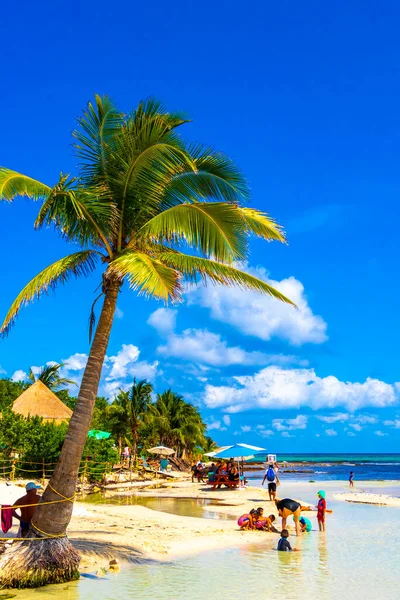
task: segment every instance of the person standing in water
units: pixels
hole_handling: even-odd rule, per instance
[[[278,511],[279,515],[282,519],[282,530],[286,529],[287,518],[292,514],[295,523],[296,535],[300,535],[300,526],[299,521],[301,514],[301,505],[296,501],[292,499],[286,498],[281,500],[277,499],[275,500],[275,504]]]
[[[349,487],[354,487],[354,474],[352,470],[349,475]]]
[[[317,517],[319,528],[319,530],[325,532],[325,521],[326,505],[326,501],[325,497],[326,497],[325,491],[321,490],[320,490],[317,495],[319,499],[317,509]]]

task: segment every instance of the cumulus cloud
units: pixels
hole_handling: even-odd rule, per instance
[[[241,431],[244,433],[250,432],[252,430],[251,426],[247,425],[243,425],[242,427],[241,425]]]
[[[138,347],[131,344],[122,344],[122,348],[115,356],[111,356],[110,360],[112,364],[111,372],[109,373],[109,377],[113,379],[126,377],[128,373],[127,367],[132,363],[137,361],[140,353]]]
[[[382,430],[377,430],[374,432],[376,436],[383,437],[388,435],[388,434],[381,431]]]
[[[286,438],[290,438],[295,437],[287,431],[283,431],[281,435]]]
[[[27,373],[20,369],[21,370],[16,370],[11,377],[11,380],[14,381],[23,381],[27,379]]]
[[[351,437],[353,437],[357,435],[353,432],[348,432],[347,435]]]
[[[226,413],[234,413],[256,408],[267,409],[294,409],[307,406],[315,410],[322,409],[332,409],[342,406],[352,412],[364,407],[373,407],[382,408],[391,406],[397,403],[399,398],[395,386],[376,379],[368,378],[363,383],[355,382],[343,382],[333,376],[319,377],[313,369],[285,369],[275,366],[269,366],[252,375],[234,377],[234,384],[230,386],[217,386],[209,384],[205,386],[204,401],[207,407],[223,409]]]
[[[222,340],[220,335],[211,332],[207,330],[193,329],[186,329],[180,334],[171,334],[165,344],[158,347],[156,351],[166,356],[178,358],[188,361],[198,362],[213,366],[246,365],[263,365],[268,364],[269,360],[267,355],[261,352],[254,351],[248,352],[239,347],[228,346],[226,342]]]
[[[226,426],[230,426],[231,422],[231,419],[229,415],[224,415],[223,417],[223,421]]]
[[[78,371],[84,369],[87,363],[88,355],[83,353],[75,353],[75,354],[66,359],[61,360],[64,364],[66,369],[70,371]]]
[[[177,311],[172,309],[164,308],[159,308],[151,314],[146,322],[156,329],[159,334],[165,335],[173,331],[175,327],[176,321]]]
[[[214,286],[191,288],[188,293],[188,304],[196,304],[210,309],[212,318],[230,324],[244,333],[267,341],[274,337],[286,340],[297,347],[307,342],[319,344],[327,340],[327,325],[323,318],[313,313],[308,303],[302,283],[293,277],[278,281],[270,280],[265,269],[259,267],[246,269],[252,274],[268,282],[297,304],[297,310],[272,298],[250,291],[246,291],[239,289]]]
[[[207,426],[208,431],[215,430],[220,430],[221,428],[221,421],[219,420],[212,420]]]
[[[333,429],[329,429],[325,430],[325,435],[330,436],[330,437],[337,436],[337,431]]]

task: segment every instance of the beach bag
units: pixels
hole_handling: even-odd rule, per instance
[[[273,468],[271,467],[270,466],[267,472],[267,479],[269,482],[273,482],[275,479],[275,472]]]

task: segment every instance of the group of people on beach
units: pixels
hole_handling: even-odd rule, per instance
[[[234,460],[232,459],[226,461],[219,460],[215,463],[213,462],[210,466],[206,468],[202,461],[194,461],[191,468],[192,478],[193,483],[195,479],[199,482],[205,483],[204,478],[207,477],[209,482],[215,481],[217,475],[222,475],[227,476],[229,481],[235,482],[239,483],[242,474]]]
[[[294,550],[288,541],[289,533],[287,526],[287,519],[292,515],[295,525],[296,535],[300,535],[300,533],[312,531],[312,525],[311,521],[302,515],[302,511],[311,510],[309,506],[303,506],[297,501],[290,498],[278,499],[274,498],[275,505],[281,520],[281,537],[278,543],[278,551],[290,551]],[[279,533],[274,525],[275,517],[272,513],[267,517],[264,516],[264,509],[260,507],[252,510],[247,513],[240,516],[238,520],[238,524],[241,530],[246,530],[253,529]],[[318,496],[317,513],[317,520],[320,531],[325,531],[325,517],[327,508],[326,501],[326,495],[324,490],[320,490],[317,495]]]

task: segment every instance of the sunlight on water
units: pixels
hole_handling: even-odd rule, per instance
[[[138,600],[199,600],[207,597],[220,599],[222,594],[230,600],[245,598],[251,600],[277,599],[302,600],[306,598],[340,600],[394,600],[399,598],[398,573],[398,558],[400,554],[400,537],[397,527],[400,515],[400,509],[352,504],[331,501],[330,505],[335,511],[328,519],[326,536],[314,530],[309,534],[303,534],[299,540],[292,536],[291,542],[302,550],[298,553],[288,554],[269,549],[267,540],[271,539],[266,533],[265,544],[256,544],[250,548],[218,551],[164,564],[146,563],[124,568],[119,574],[109,575],[102,579],[83,578],[76,584],[49,587],[45,589],[18,593],[18,597],[28,600],[50,600],[59,596],[64,600],[114,600],[118,598],[134,598]]]

